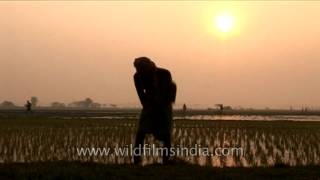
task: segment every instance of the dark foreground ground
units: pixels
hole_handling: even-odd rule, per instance
[[[141,166],[125,165],[108,165],[93,163],[67,162],[45,162],[41,163],[22,163],[0,164],[0,180],[13,179],[91,179],[143,179],[152,180],[173,178],[174,179],[292,179],[320,179],[320,166],[294,167],[284,167],[284,166],[265,168],[261,167],[257,168],[222,168],[202,167],[195,165],[182,164],[176,165],[150,165],[142,167]]]

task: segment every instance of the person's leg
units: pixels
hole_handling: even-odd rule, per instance
[[[136,135],[136,137],[135,142],[133,155],[134,159],[134,164],[137,165],[140,163],[141,159],[141,157],[139,153],[142,153],[143,152],[143,148],[144,144],[145,133],[141,131],[138,131]]]
[[[164,152],[163,157],[163,164],[168,164],[170,156],[171,140],[171,135],[169,134],[165,134],[164,137],[163,141],[164,143],[164,148],[168,149]]]

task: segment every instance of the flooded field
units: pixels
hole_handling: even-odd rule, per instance
[[[176,117],[176,119],[181,119],[181,118],[193,120],[233,120],[240,121],[238,120],[249,121],[315,121],[320,122],[320,116],[299,115],[298,115],[191,115],[193,116]]]
[[[173,118],[176,120],[223,120],[244,121],[300,121],[304,122],[309,121],[320,122],[320,116],[313,116],[301,115],[297,116],[291,115],[260,115],[188,115],[184,116],[177,116]],[[121,116],[100,116],[102,117],[96,116],[98,117],[80,117],[80,119],[88,119],[86,118],[93,119],[123,119],[123,117]],[[129,116],[125,118],[132,119],[136,119],[139,117],[137,116]],[[67,119],[72,119],[72,117],[64,117]]]
[[[272,166],[281,164],[293,166],[304,165],[320,165],[320,122],[310,122],[318,117],[307,116],[307,121],[303,121],[303,116],[299,116],[300,120],[296,121],[288,121],[296,118],[288,115],[287,119],[274,117],[275,120],[269,119],[248,119],[252,121],[246,121],[243,116],[230,116],[224,119],[211,119],[205,115],[201,118],[197,117],[193,117],[175,116],[172,138],[172,146],[187,147],[192,147],[196,144],[202,147],[206,147],[212,151],[218,148],[238,147],[243,149],[244,154],[240,156],[233,155],[227,156],[178,156],[177,158],[187,162],[206,166],[223,167],[233,167]],[[26,115],[13,118],[0,118],[0,163],[13,162],[66,161],[96,162],[110,164],[122,164],[132,163],[132,156],[80,156],[77,152],[77,148],[86,147],[124,147],[134,143],[137,119],[137,114],[122,116],[113,114],[114,118],[103,117],[95,118],[96,116],[90,117],[80,116],[76,118],[49,117],[30,115]],[[144,164],[148,164],[160,162],[160,156],[149,156],[144,158]],[[145,143],[161,146],[161,143],[155,140],[152,136],[148,136]]]

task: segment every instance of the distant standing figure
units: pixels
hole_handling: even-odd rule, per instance
[[[26,112],[31,112],[32,103],[28,100],[25,105],[26,109]]]
[[[134,64],[135,69],[136,67],[136,72],[134,75],[134,81],[137,93],[139,97],[141,103],[143,107],[140,115],[139,124],[136,136],[135,145],[135,149],[139,149],[139,152],[143,152],[144,140],[146,134],[151,134],[157,139],[163,142],[165,151],[163,153],[163,162],[164,164],[168,163],[171,144],[172,118],[172,105],[175,101],[176,95],[176,84],[172,80],[171,74],[168,70],[161,68],[156,67],[155,63],[146,57],[140,57],[135,59]],[[141,160],[141,155],[134,155],[134,164],[139,164]]]
[[[185,113],[187,111],[187,107],[186,104],[183,104],[183,112]]]

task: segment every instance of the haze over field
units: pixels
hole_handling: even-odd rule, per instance
[[[133,67],[133,58],[140,56],[149,56],[158,66],[168,68],[178,85],[177,103],[198,104],[206,106],[222,103],[234,106],[238,105],[256,107],[320,106],[320,20],[320,2],[291,2],[287,1],[277,2],[163,2],[81,2],[62,1],[52,2],[0,2],[0,101],[9,100],[22,105],[28,97],[35,96],[39,97],[40,105],[46,105],[54,101],[69,102],[90,97],[100,103],[140,104],[134,88],[132,75],[135,71]]]

